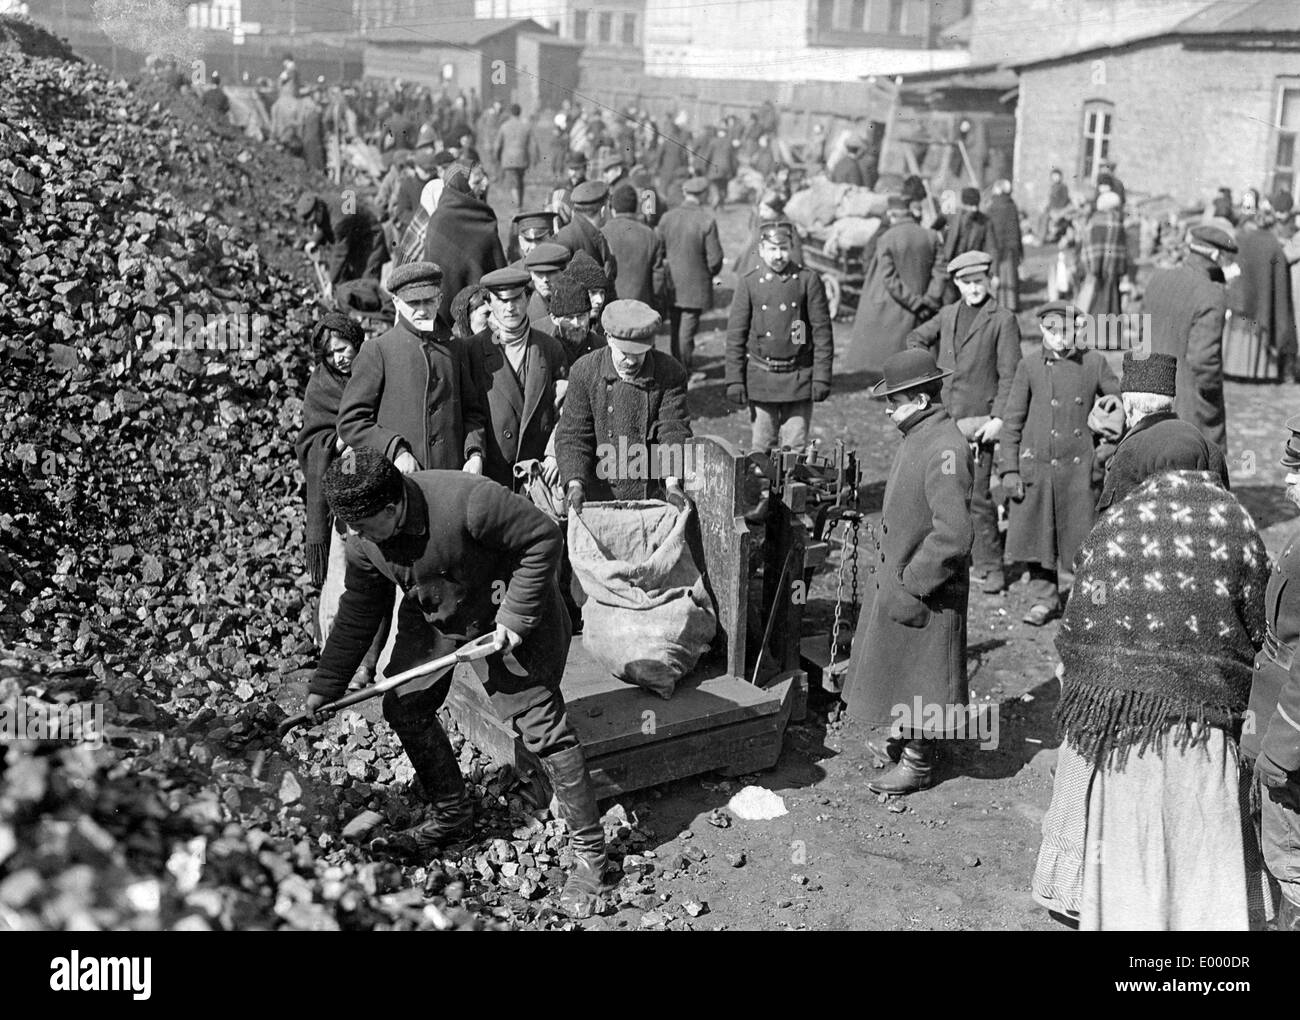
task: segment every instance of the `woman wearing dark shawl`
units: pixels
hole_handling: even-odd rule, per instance
[[[449,329],[452,325],[451,302],[462,289],[477,282],[485,275],[507,265],[500,239],[496,215],[491,206],[473,193],[470,184],[470,170],[456,165],[446,174],[443,192],[428,225],[423,259],[436,263],[443,270],[442,301],[438,320]]]

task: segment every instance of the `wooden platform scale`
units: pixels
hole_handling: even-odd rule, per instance
[[[807,695],[807,675],[797,668],[798,645],[771,668],[758,685],[750,682],[758,637],[752,636],[754,614],[749,609],[750,532],[744,518],[745,455],[717,437],[698,437],[691,442],[697,485],[686,484],[698,512],[698,533],[691,535],[694,554],[703,567],[718,610],[719,638],[693,674],[681,680],[672,698],[666,700],[614,678],[585,652],[581,637],[574,637],[562,686],[570,721],[582,741],[599,797],[603,798],[714,770],[735,776],[774,766],[780,754],[785,728],[792,715],[802,717]],[[468,739],[496,761],[511,764],[523,772],[537,774],[536,760],[525,750],[509,725],[496,716],[482,687],[471,669],[461,666],[454,675],[446,706]]]

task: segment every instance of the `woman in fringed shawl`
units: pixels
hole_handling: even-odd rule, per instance
[[[306,515],[305,538],[306,561],[314,585],[321,589],[318,610],[319,638],[323,649],[343,591],[344,559],[344,539],[330,512],[323,490],[324,472],[345,447],[335,432],[339,408],[355,357],[365,337],[359,322],[340,312],[328,312],[315,325],[310,338],[317,363],[306,388],[303,404],[303,425],[294,446],[304,478],[304,499]],[[374,673],[376,660],[386,637],[387,627],[383,627],[353,684],[366,684]]]
[[[1033,897],[1052,911],[1075,917],[1083,930],[1243,930],[1264,917],[1257,859],[1248,864],[1237,736],[1248,698],[1254,658],[1265,634],[1264,596],[1269,571],[1267,555],[1251,517],[1212,472],[1172,471],[1149,478],[1099,521],[1080,552],[1074,597],[1068,603],[1056,641],[1061,660],[1062,693],[1057,715],[1063,736],[1033,884]]]
[[[1095,288],[1091,302],[1085,310],[1092,315],[1122,313],[1122,299],[1120,285],[1129,270],[1129,258],[1126,232],[1122,220],[1121,201],[1117,193],[1105,190],[1097,195],[1095,212],[1090,220],[1085,243],[1081,252],[1080,263],[1085,275],[1095,278]]]
[[[439,311],[439,321],[449,329],[452,324],[450,302],[463,288],[480,280],[482,276],[507,265],[500,239],[497,220],[493,207],[472,192],[470,169],[456,164],[444,176],[444,189],[428,224],[423,258],[440,266],[442,270],[442,304]]]

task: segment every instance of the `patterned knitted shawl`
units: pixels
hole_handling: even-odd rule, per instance
[[[1057,717],[1066,738],[1080,753],[1101,765],[1116,751],[1120,768],[1135,743],[1140,754],[1164,732],[1177,727],[1180,746],[1208,735],[1207,725],[1230,728],[1247,706],[1254,656],[1265,634],[1264,594],[1269,572],[1268,557],[1250,515],[1210,472],[1176,471],[1153,476],[1132,492],[1097,523],[1080,552],[1075,586],[1055,642],[1065,670]]]

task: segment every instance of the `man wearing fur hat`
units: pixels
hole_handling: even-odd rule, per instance
[[[875,596],[869,612],[860,614],[844,694],[849,714],[871,729],[866,744],[880,768],[892,761],[896,767],[868,784],[872,792],[901,795],[929,788],[935,781],[936,740],[961,735],[951,722],[964,716],[969,697],[966,650],[968,575],[973,534],[969,510],[972,481],[972,457],[967,443],[939,399],[944,380],[952,371],[938,366],[929,350],[911,349],[893,354],[884,364],[884,378],[869,391],[888,400],[886,413],[903,435],[886,484],[881,520]]]
[[[570,627],[556,580],[562,548],[561,533],[544,513],[492,481],[460,472],[422,471],[404,476],[373,449],[361,449],[336,461],[326,473],[325,488],[332,513],[347,525],[345,593],[305,701],[308,713],[341,695],[391,605],[394,585],[402,592],[390,672],[394,674],[448,653],[468,640],[494,633],[496,650],[479,675],[495,710],[542,763],[566,820],[577,863],[562,892],[560,907],[575,916],[589,916],[601,891],[606,865],[604,830],[582,748],[567,719],[560,683],[568,653]],[[397,837],[396,845],[427,860],[447,845],[470,838],[474,812],[453,749],[436,715],[449,691],[451,668],[386,694],[382,709],[412,763],[428,804],[424,821]]]
[[[1187,258],[1181,266],[1156,270],[1148,282],[1141,306],[1145,322],[1151,323],[1150,350],[1171,355],[1178,360],[1177,395],[1173,410],[1182,419],[1191,423],[1226,456],[1227,451],[1222,342],[1227,302],[1225,286],[1215,280],[1216,272],[1231,263],[1238,246],[1229,234],[1215,226],[1203,224],[1190,229]]]

